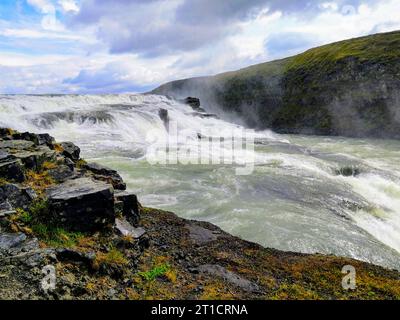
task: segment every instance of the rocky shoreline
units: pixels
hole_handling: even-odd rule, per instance
[[[400,299],[400,273],[355,260],[330,256],[291,253],[265,248],[229,235],[212,224],[182,219],[171,213],[144,207],[139,203],[135,194],[126,190],[126,185],[117,171],[80,159],[80,148],[69,142],[58,143],[48,134],[21,133],[5,128],[0,130],[0,299],[246,299]],[[352,265],[357,273],[355,290],[345,290],[342,286],[342,267]]]

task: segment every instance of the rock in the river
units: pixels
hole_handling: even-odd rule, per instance
[[[194,109],[199,109],[201,104],[199,99],[197,98],[191,97],[187,97],[184,101],[185,103],[189,105]]]
[[[134,239],[139,239],[147,232],[142,228],[138,227],[136,228],[131,225],[127,220],[123,219],[117,218],[115,222],[115,229],[123,236],[131,237]]]
[[[50,208],[56,220],[70,230],[77,231],[93,231],[101,229],[109,225],[113,225],[115,221],[114,200],[113,195],[114,191],[111,185],[101,182],[96,182],[88,178],[78,178],[80,179],[70,180],[66,182],[49,189],[47,192]]]
[[[80,157],[80,148],[71,142],[64,142],[60,144],[63,149],[63,155],[69,158],[73,161],[78,161]]]
[[[116,191],[114,195],[116,201],[122,203],[122,213],[123,215],[132,225],[137,226],[139,223],[140,218],[139,205],[137,197],[135,194],[125,191]]]
[[[169,129],[169,117],[168,110],[166,109],[161,108],[160,110],[159,108],[159,116],[162,121],[163,121],[164,125],[167,130]]]
[[[111,183],[116,190],[126,190],[126,185],[123,180],[121,176],[119,175],[117,171],[104,166],[100,165],[96,163],[88,163],[83,167],[94,174],[96,179]]]
[[[22,164],[20,160],[14,160],[12,161],[0,163],[0,178],[2,178],[11,181],[20,182],[24,182],[25,178],[24,172]]]

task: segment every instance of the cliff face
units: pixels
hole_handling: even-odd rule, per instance
[[[260,129],[269,128],[281,133],[295,133],[329,135],[339,135],[355,137],[400,138],[400,32],[392,32],[348,40],[313,49],[294,57],[252,66],[248,68],[215,76],[189,79],[168,83],[154,90],[153,93],[169,95],[178,98],[189,96],[198,96],[206,106],[218,105],[222,110],[234,113],[244,120],[248,126]]]

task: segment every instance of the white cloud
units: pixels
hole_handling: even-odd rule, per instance
[[[77,1],[71,0],[59,0],[58,3],[65,12],[71,12],[75,13],[79,12],[79,7],[76,2]]]

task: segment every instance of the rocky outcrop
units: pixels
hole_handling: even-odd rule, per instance
[[[121,176],[118,173],[118,172],[110,168],[100,165],[96,163],[88,163],[84,165],[85,170],[86,169],[94,174],[96,179],[104,181],[112,184],[115,189],[120,190],[126,190],[126,185],[123,180]]]
[[[60,144],[63,150],[62,154],[67,157],[73,161],[78,161],[80,157],[80,148],[71,142],[64,142]]]
[[[152,93],[167,95],[180,99],[190,96],[196,96],[200,98],[204,107],[208,110],[222,109],[221,117],[228,112],[241,119],[250,127],[258,129],[268,128],[281,133],[332,135],[340,135],[352,137],[400,138],[399,96],[400,86],[400,31],[396,31],[343,41],[313,49],[297,56],[256,65],[240,70],[209,77],[203,77],[180,80],[168,83],[157,88]]]
[[[115,218],[113,190],[112,186],[102,182],[97,182],[88,178],[79,178],[81,179],[70,180],[47,190],[47,196],[52,216],[59,224],[67,229],[75,231],[81,231],[85,232],[99,230],[115,223]]]

